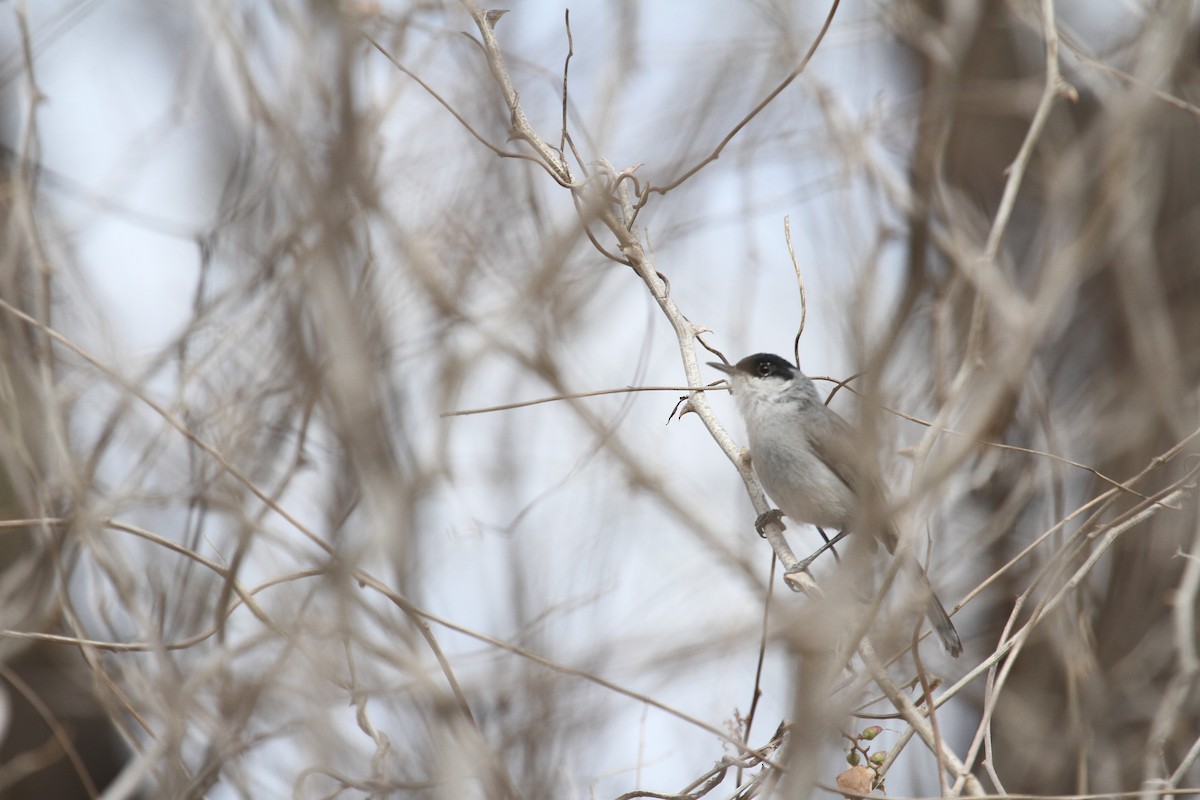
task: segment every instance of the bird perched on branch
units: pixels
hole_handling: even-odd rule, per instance
[[[865,503],[883,504],[885,495],[875,476],[874,462],[855,450],[855,434],[849,423],[823,403],[812,381],[783,357],[762,353],[746,357],[733,366],[710,361],[710,365],[728,376],[731,391],[747,428],[752,464],[767,494],[778,506],[779,512],[799,522],[840,531],[837,536],[800,564],[801,570],[864,520]],[[961,639],[920,565],[914,557],[913,564],[928,595],[927,615],[945,649],[955,658],[962,653]],[[878,535],[889,553],[894,553],[899,539],[892,521],[884,521]],[[760,530],[768,513],[756,523]]]

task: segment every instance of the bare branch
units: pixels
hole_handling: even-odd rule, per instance
[[[738,133],[779,96],[804,70],[813,56],[828,30],[841,1],[834,0],[819,32],[807,51],[798,64],[789,75],[740,121],[736,124],[709,155],[673,181],[663,186],[647,187],[647,193],[665,194],[681,185],[709,164],[717,160],[727,145],[736,137]]]

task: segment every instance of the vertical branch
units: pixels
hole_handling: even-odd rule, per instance
[[[807,302],[805,286],[801,269],[793,247],[789,217],[785,217],[784,224],[785,240],[796,278],[797,282],[801,307],[801,316],[794,342],[794,363],[800,367],[799,348],[800,340],[805,329],[807,314]]]

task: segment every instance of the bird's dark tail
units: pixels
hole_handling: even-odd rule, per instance
[[[954,658],[960,657],[963,648],[961,640],[947,612],[934,591],[923,569],[920,574],[927,589],[929,598],[927,610],[928,618],[946,651]]]

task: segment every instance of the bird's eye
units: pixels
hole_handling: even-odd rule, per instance
[[[768,363],[764,362],[759,364],[758,372],[761,377],[769,377],[772,373],[772,366]]]

